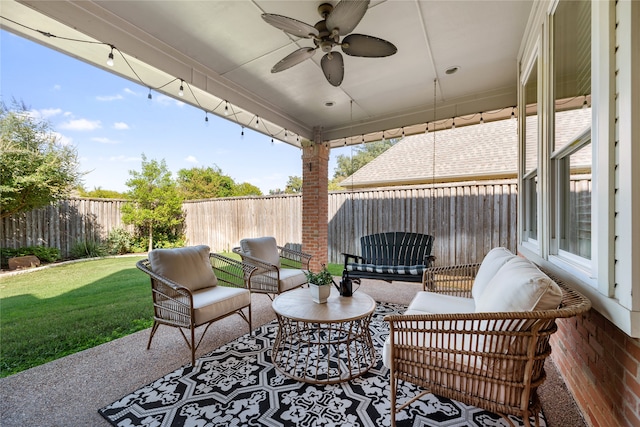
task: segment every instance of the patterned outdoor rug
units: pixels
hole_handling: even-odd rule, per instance
[[[381,319],[388,313],[403,312],[406,307],[387,303],[379,303],[371,323],[372,338],[378,351],[377,364],[366,374],[349,382],[326,386],[301,383],[279,374],[271,362],[271,347],[277,331],[277,323],[273,321],[256,330],[253,335],[245,335],[200,358],[195,369],[190,366],[183,367],[99,410],[100,414],[114,426],[123,427],[197,426],[201,427],[228,426],[341,426],[390,426],[389,375],[381,360],[381,349],[388,334],[388,324]],[[508,426],[506,422],[498,415],[448,399],[429,394],[411,405],[397,416],[398,426]],[[415,395],[415,386],[400,382],[407,395]],[[523,425],[521,418],[510,417],[516,426]],[[546,426],[545,420],[541,417],[541,425]]]

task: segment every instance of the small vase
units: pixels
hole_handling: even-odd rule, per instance
[[[317,303],[326,303],[329,296],[331,292],[331,286],[327,285],[319,286],[313,283],[309,283],[309,288],[313,301]]]

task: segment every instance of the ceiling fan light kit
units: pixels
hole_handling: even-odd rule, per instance
[[[342,83],[344,75],[344,60],[341,53],[333,51],[334,46],[340,46],[345,54],[358,57],[383,57],[390,56],[396,53],[397,49],[392,43],[376,37],[359,34],[350,34],[360,22],[367,10],[370,0],[341,0],[334,6],[329,3],[323,3],[318,6],[318,12],[323,19],[312,26],[301,21],[280,15],[264,13],[261,17],[269,24],[289,34],[302,38],[312,38],[316,48],[301,48],[288,55],[272,67],[271,72],[276,73],[292,67],[312,57],[319,48],[325,54],[321,60],[321,67],[328,82],[332,85],[337,87]],[[345,36],[344,40],[340,41],[340,36]]]

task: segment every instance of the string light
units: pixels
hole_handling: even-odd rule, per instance
[[[382,142],[385,142],[386,138],[385,137],[385,133],[383,130],[382,135]],[[345,140],[345,144],[346,146],[346,142]]]
[[[285,141],[288,141],[288,133],[286,129],[285,129],[284,133],[284,137]]]
[[[178,94],[181,98],[184,94],[184,92],[183,81],[181,78],[180,83],[181,81]]]
[[[241,127],[241,139],[244,139],[244,127]]]
[[[587,109],[588,107],[587,97],[585,94],[584,99],[582,106],[582,109]]]
[[[426,125],[425,132],[423,133],[428,134],[429,132],[429,123],[427,123]]]
[[[456,127],[455,122],[455,118],[453,118],[453,123],[452,121],[451,129],[455,129]]]
[[[480,124],[484,124],[483,114],[481,111],[480,116]]]
[[[107,65],[111,67],[115,66],[114,65],[114,58],[113,51],[115,47],[116,46],[111,45],[111,50],[109,54],[108,55]]]
[[[224,114],[226,116],[230,115],[229,114],[228,101],[225,101],[225,105]]]
[[[405,131],[403,126],[402,131],[402,138],[406,137],[405,136]]]
[[[259,116],[256,116],[255,128],[258,128],[259,126]]]
[[[205,112],[205,122],[208,126],[209,119],[208,118],[208,112]]]
[[[147,98],[149,99],[147,100],[152,100],[152,97],[151,88],[149,88],[149,93]]]
[[[512,107],[512,110],[510,118],[511,120],[515,119],[515,107]]]

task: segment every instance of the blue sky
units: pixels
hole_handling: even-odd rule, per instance
[[[208,125],[203,111],[155,92],[151,101],[147,99],[148,89],[88,64],[0,29],[0,95],[3,102],[9,107],[14,99],[23,102],[36,114],[50,122],[52,129],[59,133],[61,143],[70,144],[76,147],[80,161],[80,170],[84,173],[84,187],[88,190],[99,188],[123,192],[128,190],[125,183],[130,177],[129,170],[140,170],[142,153],[149,159],[165,160],[169,169],[174,173],[184,168],[216,166],[239,183],[248,182],[260,188],[265,195],[272,189],[284,189],[289,176],[302,176],[300,149],[270,138],[246,128],[242,138],[240,125],[209,114]],[[336,154],[350,154],[341,150],[332,153],[329,168],[329,176],[333,177]]]

